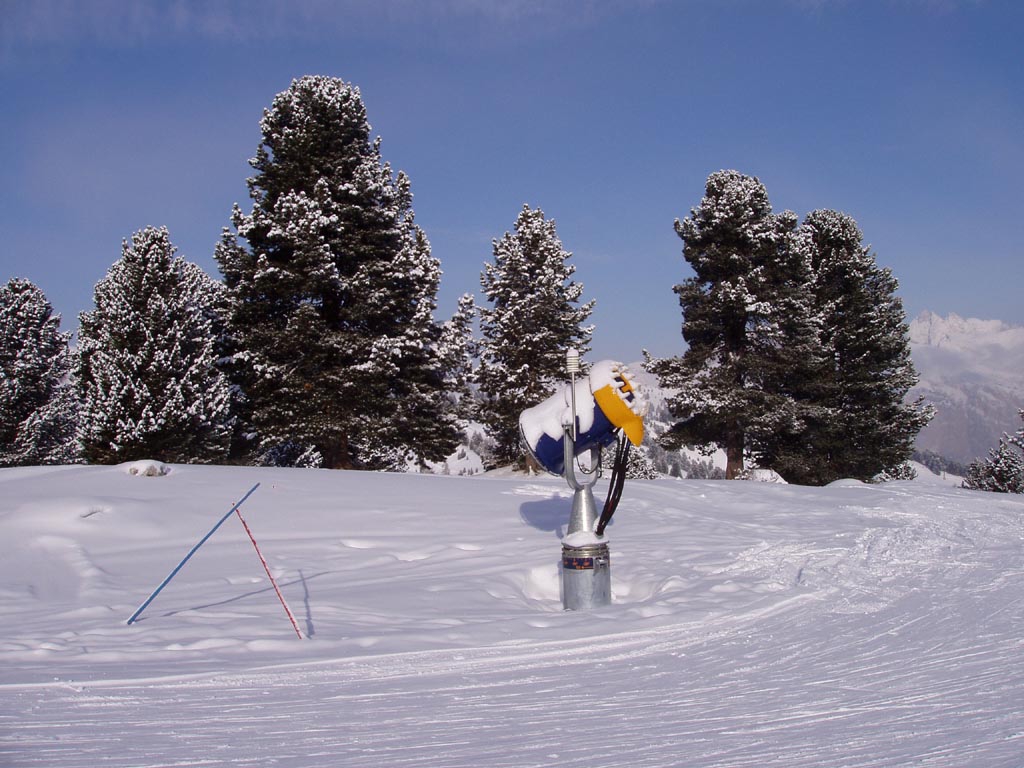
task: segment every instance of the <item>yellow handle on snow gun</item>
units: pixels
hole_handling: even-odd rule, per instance
[[[610,384],[602,387],[593,392],[595,401],[608,420],[615,426],[622,429],[631,443],[635,446],[640,446],[644,433],[643,421],[640,415],[632,410],[624,397],[624,393],[633,393],[633,388],[631,383],[623,377],[623,386],[618,390]]]

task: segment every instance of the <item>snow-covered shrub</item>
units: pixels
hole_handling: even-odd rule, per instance
[[[963,482],[963,487],[976,490],[1010,493],[1024,493],[1024,427],[1013,436],[1004,434],[997,447],[990,450],[988,457],[970,464]],[[1024,409],[1019,413],[1024,420]]]
[[[749,467],[738,473],[735,479],[766,483],[781,484],[787,484],[785,479],[773,470],[769,469]]]
[[[323,458],[314,446],[288,441],[266,448],[257,458],[256,464],[262,466],[310,468],[320,468],[323,464]]]
[[[916,469],[908,462],[904,462],[900,464],[882,471],[873,477],[871,482],[878,483],[900,480],[912,480],[916,479],[918,475]]]
[[[165,476],[171,472],[170,467],[163,463],[158,461],[148,460],[139,460],[125,465],[125,469],[126,473],[132,476],[155,477],[160,477]]]

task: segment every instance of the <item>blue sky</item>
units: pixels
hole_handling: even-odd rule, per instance
[[[261,112],[294,78],[307,74],[335,75],[360,87],[385,159],[411,176],[416,215],[444,269],[437,317],[449,317],[461,292],[479,292],[479,274],[495,239],[511,228],[524,202],[554,218],[589,298],[597,299],[593,356],[637,360],[643,347],[660,356],[682,352],[681,316],[672,286],[689,275],[672,223],[699,203],[708,174],[727,167],[761,178],[776,210],[839,209],[855,217],[880,262],[897,275],[909,320],[923,309],[1024,324],[1024,216],[1021,211],[1024,164],[1024,58],[1020,56],[1024,5],[1013,0],[586,0],[453,0],[145,2],[48,0],[0,1],[0,152],[0,279],[28,277],[43,289],[70,330],[92,302],[92,287],[120,255],[121,240],[147,225],[166,225],[180,254],[217,275],[211,252],[235,202],[247,208],[248,159],[256,153]]]

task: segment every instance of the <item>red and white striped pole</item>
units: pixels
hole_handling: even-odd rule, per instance
[[[256,551],[268,577],[299,639],[302,639],[303,636],[290,609],[285,600],[251,531],[245,520],[238,509],[236,507],[235,511]]]

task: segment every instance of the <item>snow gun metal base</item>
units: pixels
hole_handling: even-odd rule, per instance
[[[564,610],[582,610],[609,605],[611,601],[611,575],[608,543],[593,532],[599,519],[592,489],[600,473],[600,447],[591,447],[590,467],[582,481],[576,477],[576,454],[572,429],[566,429],[564,437],[564,476],[569,486],[574,490],[573,503],[566,535],[562,548],[561,587]]]
[[[578,547],[562,544],[562,558],[561,581],[563,606],[565,610],[584,610],[609,605],[611,601],[611,576],[609,548],[607,541]]]

